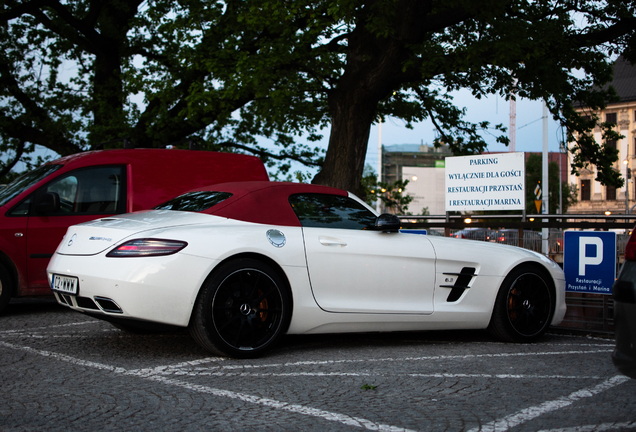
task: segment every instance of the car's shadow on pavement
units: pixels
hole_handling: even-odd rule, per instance
[[[329,351],[333,353],[340,350],[379,348],[394,348],[398,350],[404,348],[409,348],[415,345],[420,345],[492,342],[496,341],[484,330],[461,330],[443,331],[434,331],[390,332],[352,333],[310,335],[285,335],[272,353],[272,355],[297,353],[311,351]]]
[[[0,315],[0,317],[7,316],[15,316],[36,314],[56,312],[69,312],[69,310],[58,304],[54,297],[38,297],[34,298],[25,298],[11,299],[5,310]]]

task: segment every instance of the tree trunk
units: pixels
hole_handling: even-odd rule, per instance
[[[378,103],[392,95],[393,90],[399,88],[407,71],[404,65],[409,56],[409,43],[421,39],[423,30],[422,19],[430,5],[420,0],[402,0],[395,3],[369,2],[369,6],[364,8],[356,19],[357,24],[348,37],[347,65],[337,88],[328,94],[328,99],[332,122],[329,144],[322,170],[313,178],[313,183],[341,188],[355,193],[359,192],[371,126],[376,119]],[[390,35],[377,34],[369,30],[367,23],[373,20],[372,14],[390,17],[392,31]],[[383,11],[382,6],[390,7],[392,11]]]
[[[330,107],[332,115],[332,123],[329,144],[322,170],[314,178],[313,183],[326,185],[347,190],[358,194],[363,171],[370,131],[376,111],[377,101],[369,101],[361,91],[347,91],[330,96]]]
[[[92,105],[93,123],[89,139],[92,144],[98,144],[102,142],[125,138],[130,135],[124,107],[126,100],[123,86],[122,69],[123,62],[127,55],[128,43],[127,35],[131,27],[131,21],[137,13],[138,7],[142,0],[109,0],[104,2],[97,21],[97,29],[100,36],[88,35],[87,39],[91,42],[95,57],[93,65],[93,78],[92,85],[93,101]]]

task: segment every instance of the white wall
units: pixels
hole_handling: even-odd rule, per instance
[[[424,207],[428,207],[429,214],[434,215],[441,215],[445,214],[445,207],[444,203],[445,195],[445,168],[419,167],[402,167],[402,180],[410,180],[405,190],[406,194],[413,196],[414,200],[408,205],[408,211],[414,215],[419,215]]]

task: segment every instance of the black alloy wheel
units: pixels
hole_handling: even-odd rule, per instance
[[[214,353],[239,358],[250,358],[259,356],[273,345],[286,330],[291,317],[291,300],[286,282],[267,264],[251,259],[241,259],[222,265],[204,285],[197,302],[190,327],[191,334],[200,345]]]
[[[513,270],[505,279],[498,294],[490,324],[489,329],[496,337],[505,341],[516,342],[533,342],[543,335],[551,323],[555,306],[555,299],[554,292],[549,275],[541,269],[530,266],[522,266]]]

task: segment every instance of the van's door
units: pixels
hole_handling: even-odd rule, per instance
[[[49,294],[49,289],[46,271],[47,265],[69,226],[114,214],[126,212],[126,191],[125,166],[118,165],[91,167],[72,171],[55,179],[34,193],[31,198],[28,221],[26,246],[28,283],[28,288],[20,291],[22,295]],[[43,201],[49,205],[43,206]]]

